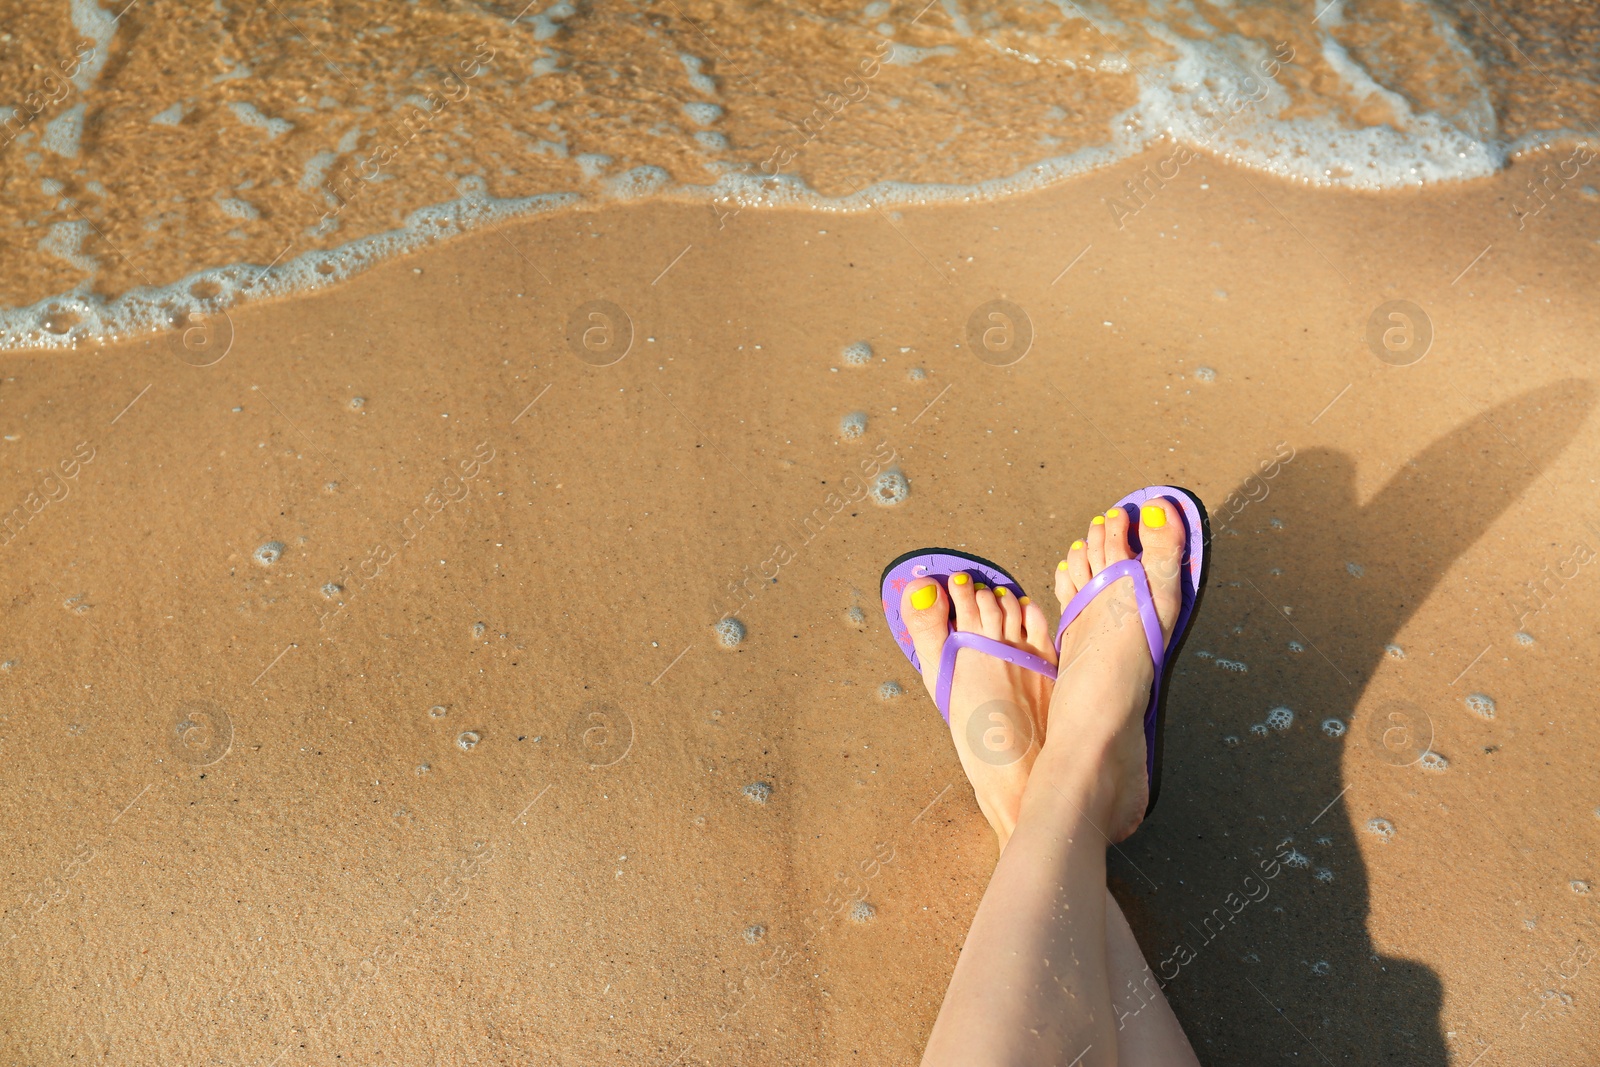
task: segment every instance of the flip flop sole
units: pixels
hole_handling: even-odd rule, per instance
[[[1150,759],[1149,767],[1150,795],[1145,814],[1150,815],[1159,796],[1164,749],[1164,732],[1170,681],[1205,591],[1208,575],[1207,547],[1211,540],[1209,515],[1197,494],[1183,487],[1159,485],[1142,488],[1117,501],[1116,507],[1133,508],[1132,519],[1136,520],[1139,508],[1151,498],[1167,497],[1180,506],[1188,540],[1182,566],[1182,602],[1173,633],[1164,654],[1161,675],[1157,682],[1156,697],[1146,714],[1145,729]],[[1130,528],[1137,530],[1138,526],[1135,521]]]

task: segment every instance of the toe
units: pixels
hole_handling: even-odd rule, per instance
[[[1087,542],[1080,540],[1072,543],[1066,560],[1067,574],[1072,586],[1072,594],[1087,584],[1092,576],[1087,551]],[[1070,598],[1070,594],[1063,602]]]
[[[967,632],[976,632],[982,629],[975,596],[975,584],[969,574],[961,572],[952,575],[949,580],[948,594],[955,607],[956,629]]]
[[[1020,645],[1022,641],[1024,607],[1019,602],[1017,597],[1002,587],[996,587],[995,591],[1002,617],[1002,630],[1003,640],[1013,645]]]
[[[1022,641],[1025,647],[1053,664],[1057,661],[1053,643],[1053,635],[1048,618],[1040,606],[1027,597],[1023,597],[1020,602],[1023,609],[1023,630]]]
[[[1059,604],[1063,605],[1068,602],[1075,593],[1077,587],[1072,576],[1069,551],[1069,557],[1059,561],[1054,574],[1054,591]],[[1074,548],[1082,542],[1073,542]]]
[[[979,631],[985,636],[996,639],[1002,636],[1003,617],[994,591],[985,583],[975,582],[975,598],[980,622]]]
[[[1142,559],[1151,588],[1151,593],[1165,635],[1170,638],[1181,605],[1182,593],[1181,578],[1186,531],[1180,506],[1167,497],[1149,500],[1141,509],[1139,520],[1139,534],[1142,550]]]
[[[1105,567],[1104,547],[1105,537],[1105,516],[1098,515],[1093,518],[1088,534],[1085,539],[1087,547],[1087,557],[1091,572],[1096,574]]]
[[[1104,558],[1107,565],[1134,558],[1129,543],[1129,519],[1125,510],[1119,506],[1108,511],[1105,516],[1104,535]]]
[[[932,694],[943,645],[949,631],[950,600],[934,578],[920,578],[907,585],[902,595],[901,611],[923,670],[925,684]]]

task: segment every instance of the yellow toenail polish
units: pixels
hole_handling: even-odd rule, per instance
[[[1145,526],[1157,529],[1164,527],[1166,520],[1165,510],[1155,505],[1144,505],[1141,510],[1141,523]]]
[[[1070,550],[1081,550],[1086,547],[1086,543],[1081,540],[1076,540],[1070,545]],[[1065,569],[1067,565],[1064,560],[1061,564],[1059,569]]]
[[[1019,600],[1019,605],[1025,606],[1031,603],[1031,598],[1027,596],[1022,596]]]
[[[1106,516],[1102,515],[1096,515],[1091,521],[1091,525],[1104,525],[1106,521]]]
[[[932,583],[913,592],[910,599],[912,607],[918,610],[925,610],[933,606],[937,598],[937,583]]]
[[[1068,569],[1068,562],[1065,560],[1061,560],[1058,564],[1058,571],[1063,571]],[[1083,543],[1079,542],[1074,542],[1073,546],[1074,548],[1078,547]]]
[[[994,591],[996,596],[999,598],[1004,598],[1007,594],[1007,590],[1002,587],[996,587]]]
[[[951,577],[952,583],[956,585],[966,585],[970,580],[969,576],[964,573],[957,573]]]
[[[989,588],[986,584],[982,583],[975,583],[974,587],[975,591],[983,591]]]

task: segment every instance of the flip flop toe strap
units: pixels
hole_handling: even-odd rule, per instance
[[[935,703],[947,723],[949,719],[949,704],[957,655],[962,648],[981,652],[1052,679],[1056,678],[1056,668],[1043,658],[979,634],[957,631],[949,633],[944,644],[935,689]]]
[[[1156,678],[1160,680],[1165,654],[1165,643],[1146,574],[1142,562],[1138,560],[1124,560],[1110,565],[1093,578],[1075,595],[1064,610],[1055,641],[1058,656],[1065,631],[1101,592],[1121,578],[1132,578],[1136,603],[1154,665]]]

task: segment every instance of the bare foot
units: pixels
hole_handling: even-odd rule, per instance
[[[1052,683],[1044,676],[971,648],[957,652],[949,705],[951,731],[963,768],[973,787],[979,806],[992,826],[1003,849],[1015,827],[1023,790],[1043,741],[1043,712],[1048,706]],[[923,669],[923,679],[930,696],[934,695],[953,601],[956,631],[980,634],[1055,663],[1049,623],[1041,609],[1027,598],[1019,599],[1004,589],[992,590],[965,572],[950,576],[948,591],[934,578],[919,578],[903,590],[901,610]]]
[[[1155,675],[1150,649],[1135,601],[1132,577],[1125,577],[1099,594],[1070,626],[1062,641],[1060,673],[1049,705],[1044,767],[1089,788],[1095,810],[1088,813],[1111,841],[1122,841],[1139,826],[1150,796],[1144,720]],[[1164,643],[1169,641],[1181,606],[1180,570],[1186,535],[1180,507],[1168,498],[1147,501],[1138,519],[1137,536]],[[1134,558],[1128,513],[1119,508],[1093,521],[1083,541],[1075,541],[1056,572],[1056,592],[1063,609],[1089,580],[1111,564]]]

